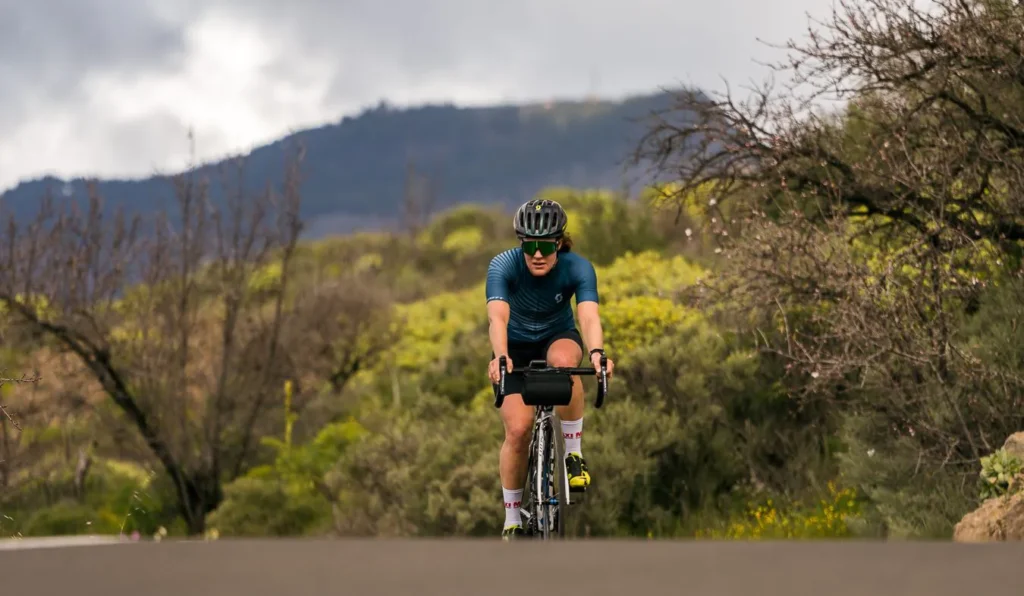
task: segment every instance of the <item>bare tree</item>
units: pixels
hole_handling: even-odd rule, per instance
[[[7,404],[0,400],[0,496],[7,490],[10,484],[16,456],[17,447],[20,441],[23,428],[18,414]],[[0,372],[0,389],[8,385],[37,384],[41,377],[38,373],[31,376],[25,375],[15,378],[5,376]]]
[[[682,93],[674,108],[658,115],[633,157],[678,180],[671,197],[679,202],[699,200],[709,206],[709,231],[720,245],[724,269],[708,287],[733,304],[765,313],[761,335],[765,348],[788,359],[796,381],[808,396],[823,392],[849,401],[850,409],[885,421],[880,432],[909,438],[919,449],[919,467],[970,464],[1024,424],[1018,396],[1024,385],[1012,366],[979,358],[964,335],[962,321],[978,308],[984,290],[1020,274],[1024,221],[1024,72],[1024,9],[1021,4],[996,0],[938,0],[925,9],[905,0],[842,0],[830,19],[811,28],[807,42],[789,42],[790,59],[774,67],[793,76],[793,84],[783,92],[768,84],[741,103],[729,92],[712,101],[697,93]],[[847,101],[842,110],[821,109],[824,102]]]
[[[1019,4],[970,0],[939,0],[929,12],[901,0],[844,1],[821,30],[812,29],[806,46],[790,41],[791,61],[774,67],[793,76],[789,91],[775,92],[771,84],[755,91],[746,102],[738,102],[730,93],[710,102],[699,92],[683,93],[675,106],[658,116],[634,157],[677,175],[676,199],[700,189],[720,203],[753,190],[769,200],[784,192],[837,199],[827,205],[850,215],[881,215],[926,233],[937,224],[967,237],[1011,241],[1024,240],[1024,214],[1018,189],[1022,174],[1018,151],[1024,143],[1024,113],[1020,108],[1024,86],[1024,68],[1019,42],[1023,10]],[[836,99],[851,102],[845,115],[813,108]]]
[[[0,302],[25,326],[51,340],[59,349],[77,357],[114,403],[173,482],[180,511],[191,533],[203,531],[205,515],[222,500],[222,483],[241,473],[254,455],[257,436],[269,422],[267,416],[285,379],[293,375],[295,364],[281,343],[282,325],[286,315],[291,264],[301,227],[299,217],[301,148],[287,157],[283,189],[253,193],[246,191],[244,161],[223,172],[225,208],[216,208],[209,199],[208,182],[190,171],[172,178],[179,209],[177,223],[162,216],[146,231],[140,218],[128,219],[119,210],[109,223],[95,186],[90,187],[89,211],[57,210],[46,200],[38,218],[23,231],[11,218],[0,254]]]
[[[340,393],[351,378],[359,372],[372,366],[376,358],[397,339],[391,316],[392,298],[387,290],[369,275],[350,274],[339,280],[307,289],[297,298],[285,332],[286,344],[294,347],[293,357],[305,362],[305,370],[316,378],[326,380],[334,394]]]
[[[437,179],[433,176],[417,172],[414,162],[408,161],[406,169],[401,208],[400,227],[412,236],[418,233],[429,220],[437,201]]]

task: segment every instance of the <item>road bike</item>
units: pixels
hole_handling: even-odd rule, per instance
[[[545,360],[532,360],[526,368],[512,372],[523,377],[523,404],[536,407],[527,473],[527,485],[530,489],[525,490],[521,510],[525,535],[547,540],[555,536],[561,538],[565,536],[567,507],[577,502],[572,500],[565,463],[564,441],[554,439],[562,434],[556,431],[554,407],[569,405],[572,395],[572,376],[596,375],[598,380],[595,407],[601,408],[608,391],[607,358],[602,354],[599,369],[588,367],[550,367]],[[507,362],[505,355],[499,358],[499,381],[494,406],[500,408],[504,399]]]

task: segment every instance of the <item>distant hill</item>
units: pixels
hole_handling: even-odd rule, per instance
[[[248,183],[262,187],[269,178],[278,184],[282,176],[283,152],[288,142],[299,138],[307,148],[303,201],[308,237],[347,232],[357,227],[389,227],[399,218],[409,164],[435,183],[434,209],[442,209],[464,202],[519,204],[547,185],[620,188],[633,181],[623,163],[643,132],[642,118],[669,105],[670,95],[659,93],[615,101],[566,101],[544,104],[461,107],[439,104],[398,110],[382,104],[332,124],[301,131],[252,151],[248,156]],[[123,206],[132,212],[149,213],[162,208],[174,210],[172,189],[166,178],[154,177],[140,180],[102,180],[99,187],[107,206]],[[85,201],[85,180],[78,179],[66,181],[49,177],[20,184],[0,196],[4,212],[13,211],[20,220],[36,214],[40,198],[49,190],[57,198]],[[216,163],[201,168],[215,176]],[[214,201],[221,198],[214,188]]]

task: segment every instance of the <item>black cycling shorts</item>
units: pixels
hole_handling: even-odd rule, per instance
[[[527,368],[532,360],[547,360],[547,353],[551,345],[559,339],[570,339],[579,345],[581,352],[585,352],[585,350],[581,336],[577,328],[557,333],[544,340],[536,342],[520,343],[508,343],[508,355],[513,364],[513,370],[511,374],[506,374],[505,395],[522,394],[522,376],[517,371]],[[492,383],[492,388],[496,398],[498,390],[498,383]],[[495,356],[492,351],[491,356],[492,361]]]

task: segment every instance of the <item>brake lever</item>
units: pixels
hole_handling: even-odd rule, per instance
[[[499,385],[497,394],[495,397],[494,405],[497,409],[501,407],[505,393],[505,384],[507,364],[506,356],[499,356]]]

